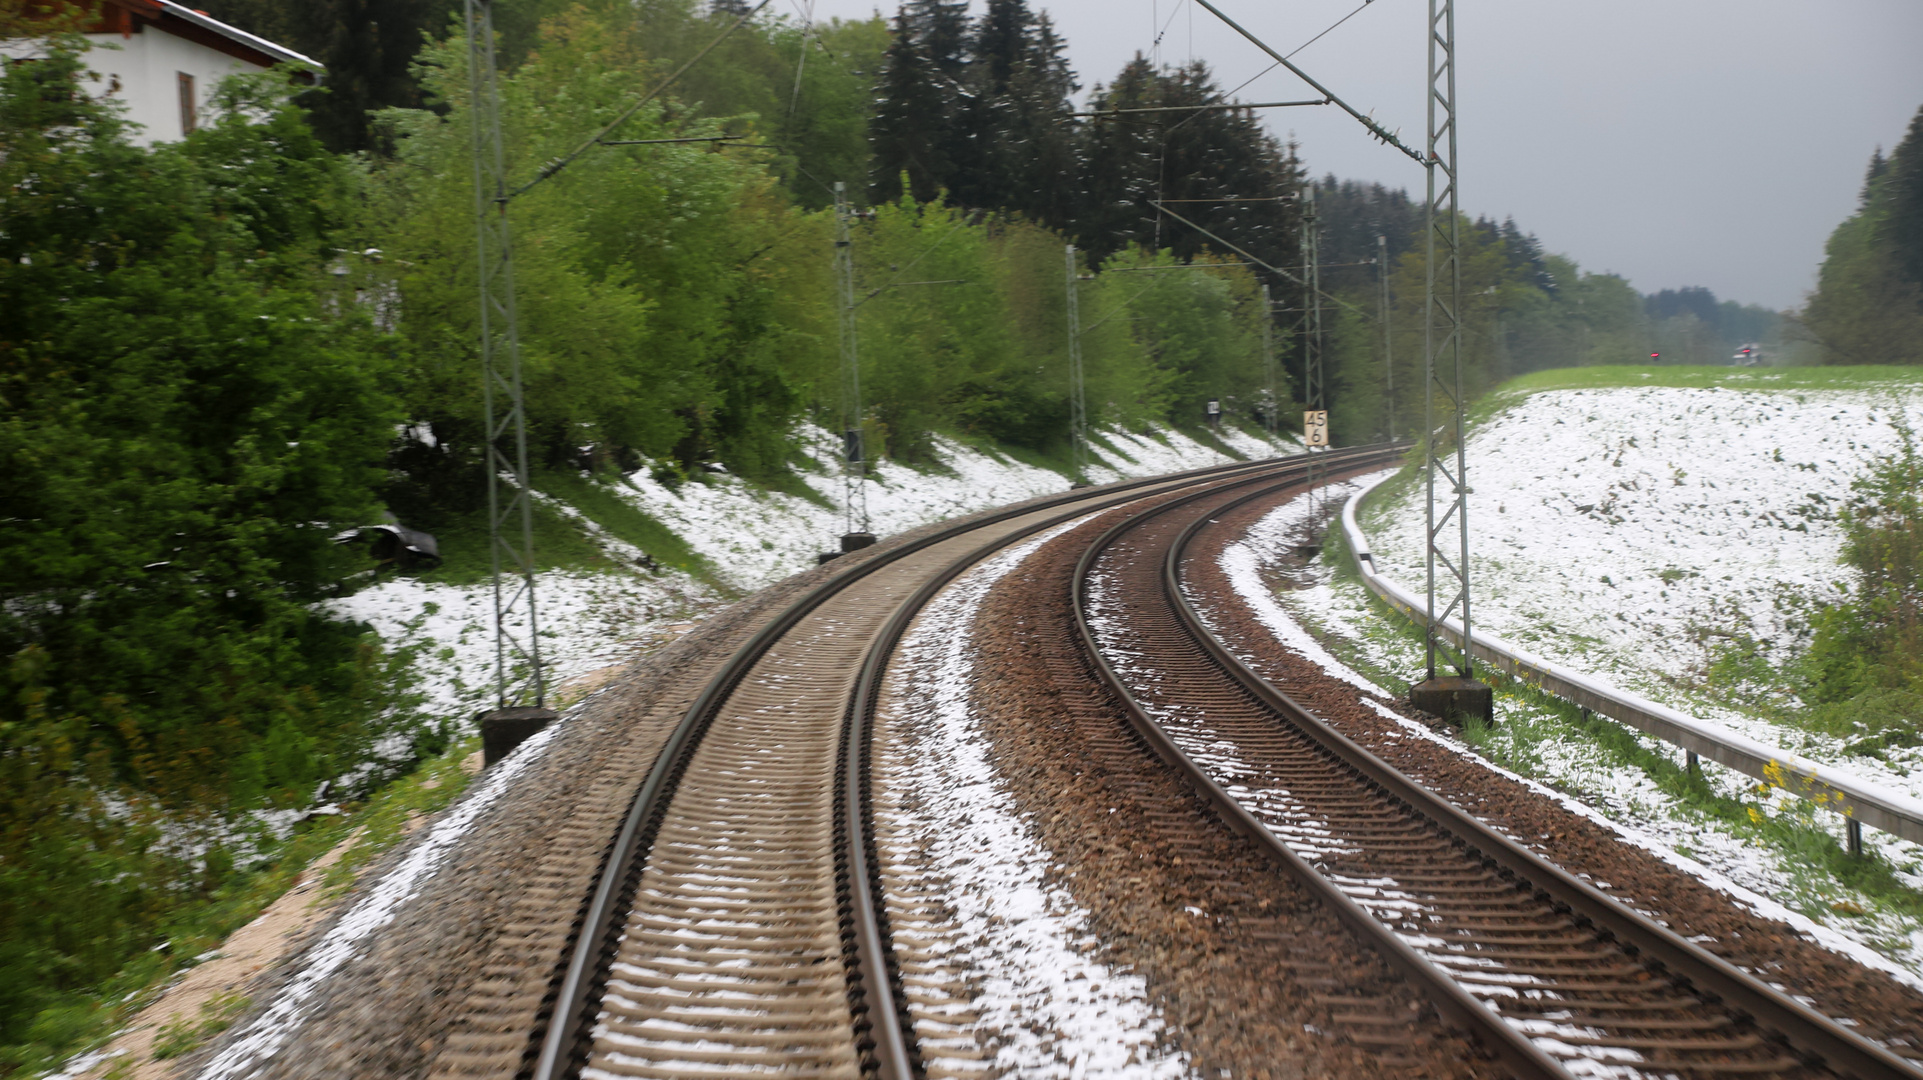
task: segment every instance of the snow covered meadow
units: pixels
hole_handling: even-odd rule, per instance
[[[1714,691],[1704,677],[1718,650],[1746,637],[1776,661],[1788,660],[1803,638],[1809,606],[1851,585],[1853,572],[1839,562],[1843,537],[1835,513],[1876,459],[1899,450],[1904,431],[1923,427],[1923,386],[1896,383],[1883,389],[1734,389],[1722,387],[1615,387],[1538,393],[1515,399],[1475,428],[1469,443],[1476,625],[1552,660],[1609,680],[1623,688],[1910,793],[1923,795],[1923,748],[1892,749],[1887,760],[1846,754],[1840,738],[1767,723]],[[1363,521],[1383,572],[1412,585],[1422,580],[1421,492],[1406,484],[1367,508]]]
[[[1541,393],[1520,398],[1475,428],[1468,445],[1477,622],[1546,656],[1603,675],[1647,696],[1661,697],[1699,678],[1711,647],[1739,632],[1785,653],[1796,644],[1800,621],[1792,598],[1820,596],[1848,579],[1838,560],[1842,539],[1834,514],[1874,459],[1899,449],[1901,423],[1915,429],[1923,419],[1923,387],[1906,393],[1804,390],[1784,393],[1720,388],[1620,387]],[[1379,561],[1404,581],[1418,581],[1422,552],[1420,492],[1407,485],[1392,498],[1378,500],[1364,519]]]
[[[767,490],[726,474],[707,475],[669,489],[643,468],[609,488],[680,537],[713,567],[721,588],[682,573],[554,571],[538,580],[544,656],[564,704],[591,688],[591,676],[670,639],[728,600],[814,566],[818,552],[833,550],[844,527],[835,436],[810,426],[797,434],[816,467],[802,477],[822,497],[818,501]],[[429,713],[464,724],[490,701],[493,659],[491,587],[437,583],[393,577],[330,604],[335,613],[370,623],[391,646],[415,646]],[[928,523],[1068,488],[1061,474],[941,439],[942,467],[925,472],[885,461],[872,464],[866,497],[874,533],[883,537]],[[1169,428],[1148,434],[1100,433],[1113,450],[1101,453],[1089,476],[1098,483],[1210,466],[1230,460],[1217,450]],[[608,533],[578,509],[543,495],[542,502],[569,517],[617,563],[628,567],[641,552]],[[1220,440],[1248,458],[1270,457],[1276,449],[1259,438],[1225,427]]]
[[[1900,376],[1827,385],[1806,376],[1774,389],[1770,373],[1744,373],[1704,385],[1581,386],[1500,397],[1474,426],[1468,443],[1477,625],[1555,662],[1898,791],[1923,797],[1923,750],[1892,748],[1880,757],[1849,753],[1844,739],[1777,722],[1707,682],[1716,649],[1745,636],[1782,661],[1799,645],[1808,604],[1851,583],[1835,513],[1858,478],[1923,420],[1923,384]],[[1794,833],[1841,836],[1842,822],[1780,792],[1761,796],[1746,776],[1705,765],[1710,802],[1690,794],[1674,747],[1623,728],[1603,736],[1520,695],[1498,694],[1498,723],[1475,750],[1552,786],[1703,876],[1765,906],[1783,905],[1833,943],[1874,948],[1918,981],[1923,972],[1923,848],[1866,829],[1866,843],[1888,869],[1888,880],[1867,892],[1834,876],[1821,854],[1783,840]],[[1282,605],[1349,663],[1390,682],[1420,668],[1420,648],[1405,626],[1386,620],[1355,578],[1321,563],[1277,594]],[[1409,586],[1422,582],[1421,492],[1405,479],[1374,497],[1361,519],[1379,569]],[[1737,804],[1796,826],[1773,832],[1728,819]]]

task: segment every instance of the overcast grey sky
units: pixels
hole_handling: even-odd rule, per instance
[[[1589,270],[1622,273],[1641,291],[1704,284],[1722,298],[1783,308],[1799,305],[1811,287],[1828,233],[1853,210],[1867,161],[1875,146],[1893,147],[1923,100],[1923,2],[1914,0],[1458,0],[1460,151],[1463,208],[1472,215],[1507,216]],[[1268,58],[1188,0],[1029,0],[1052,15],[1070,43],[1070,59],[1085,89],[1108,80],[1135,51],[1148,51],[1162,24],[1161,60],[1205,59],[1228,88],[1268,67]],[[1419,148],[1423,138],[1426,0],[1376,0],[1294,60],[1339,95]],[[1271,110],[1267,119],[1280,135],[1295,134],[1311,170],[1422,190],[1422,169],[1334,108]],[[1212,0],[1251,31],[1286,54],[1359,6],[1363,0]],[[1279,69],[1247,86],[1240,100],[1287,100],[1310,96],[1295,77]],[[816,18],[892,15],[896,5],[868,0],[813,0]],[[776,0],[793,16],[810,0]]]

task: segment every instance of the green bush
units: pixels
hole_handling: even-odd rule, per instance
[[[385,449],[398,418],[384,343],[325,273],[357,182],[346,162],[320,148],[277,77],[232,79],[215,102],[221,117],[181,143],[138,148],[112,103],[81,91],[85,41],[59,37],[41,62],[6,66],[0,87],[0,475],[0,761],[0,1047],[0,1062],[22,1059],[21,1044],[57,1044],[106,979],[155,945],[173,912],[219,889],[254,842],[247,811],[307,803],[319,782],[364,764],[377,737],[406,733],[402,658],[385,656],[363,628],[327,619],[316,606],[354,565],[332,534],[371,519]]]

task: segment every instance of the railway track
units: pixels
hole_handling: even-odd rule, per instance
[[[1190,544],[1213,521],[1259,498],[1272,500],[1302,489],[1297,479],[1169,499],[1116,523],[1086,550],[1073,578],[1078,635],[1089,664],[1123,705],[1135,730],[1232,826],[1252,838],[1424,991],[1444,1015],[1474,1033],[1515,1074],[1528,1077],[1709,1075],[1923,1077],[1923,1070],[1812,1010],[1546,862],[1411,781],[1292,701],[1285,686],[1266,684],[1218,639],[1182,592],[1183,567]],[[1335,1004],[1336,1021],[1360,1028],[1377,1022],[1370,1000]],[[1368,463],[1353,457],[1337,471],[1360,472]]]
[[[859,563],[807,594],[748,641],[716,675],[671,736],[614,837],[553,986],[550,1011],[522,1074],[545,1080],[569,1077],[682,1077],[776,1072],[795,1076],[908,1078],[922,1073],[903,985],[877,889],[867,778],[868,730],[886,659],[917,611],[946,583],[992,551],[1056,524],[1136,500],[1195,487],[1244,486],[1250,478],[1298,472],[1299,461],[1239,466],[1083,492],[967,523]]]

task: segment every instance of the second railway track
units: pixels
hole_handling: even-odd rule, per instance
[[[1184,557],[1190,541],[1213,521],[1256,499],[1276,499],[1303,489],[1299,480],[1229,493],[1202,493],[1169,500],[1117,523],[1088,548],[1074,577],[1079,633],[1091,665],[1123,704],[1139,734],[1233,825],[1256,840],[1426,992],[1446,1016],[1474,1032],[1515,1074],[1532,1077],[1760,1075],[1790,1077],[1835,1075],[1916,1080],[1923,1071],[1595,890],[1423,789],[1263,681],[1217,638],[1182,591]]]

